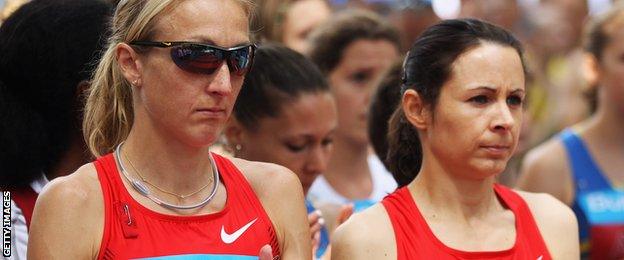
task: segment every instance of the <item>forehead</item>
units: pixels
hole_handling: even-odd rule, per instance
[[[510,86],[524,89],[524,72],[521,60],[517,52],[514,48],[494,43],[489,43],[485,42],[476,47],[470,49],[459,56],[452,65],[451,80],[464,86],[469,87],[472,85],[477,86],[484,86],[497,87]]]
[[[271,131],[275,134],[280,135],[295,135],[299,134],[320,135],[324,135],[335,128],[337,124],[337,115],[333,97],[330,93],[302,93],[301,96],[291,102],[285,102],[280,109],[280,115],[274,118],[268,117],[262,120],[261,125],[268,126],[263,130]],[[277,130],[272,128],[279,128],[278,132]]]
[[[248,18],[241,3],[235,0],[185,0],[175,5],[173,9],[168,12],[156,17],[155,32],[154,40],[169,41],[195,41],[209,43],[225,47],[229,47],[248,42],[249,38]]]
[[[614,43],[618,45],[623,45],[622,41],[624,38],[624,10],[623,10],[619,12],[611,19],[611,20],[604,25],[603,29],[605,33],[606,34],[611,37],[609,43]]]
[[[341,63],[343,65],[348,69],[352,69],[364,67],[369,68],[384,68],[396,60],[398,56],[398,51],[394,44],[384,39],[361,39],[353,42],[345,48],[342,56]]]
[[[326,19],[331,15],[331,11],[325,2],[321,0],[304,0],[300,1],[295,1],[292,5],[288,11],[288,17],[287,23],[291,26],[296,27],[299,29],[304,28],[315,25]]]

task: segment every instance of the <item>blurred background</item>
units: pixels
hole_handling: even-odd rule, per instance
[[[400,36],[400,55],[404,54],[424,29],[442,19],[469,17],[482,19],[501,26],[513,32],[524,44],[529,72],[527,86],[529,94],[527,109],[517,158],[509,164],[510,174],[502,174],[502,181],[512,187],[517,176],[517,169],[523,153],[562,130],[577,123],[591,115],[595,102],[595,92],[584,77],[583,54],[581,46],[584,25],[587,20],[608,10],[617,1],[609,0],[254,0],[257,5],[257,15],[251,26],[258,42],[267,41],[279,42],[301,53],[307,52],[310,34],[334,13],[350,9],[365,9],[376,13],[396,28]],[[7,17],[28,0],[0,0],[0,22]],[[111,0],[114,5],[119,1]]]

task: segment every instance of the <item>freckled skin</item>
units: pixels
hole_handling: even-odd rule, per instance
[[[181,140],[186,144],[196,147],[204,146],[214,142],[225,124],[227,118],[230,114],[243,81],[244,77],[231,74],[226,66],[222,66],[214,73],[210,75],[187,72],[180,69],[171,61],[169,48],[151,48],[147,55],[139,56],[140,61],[144,64],[141,78],[143,87],[134,90],[134,107],[138,118],[147,117],[151,125],[160,131],[165,131]],[[215,45],[229,47],[249,43],[247,20],[243,8],[234,1],[224,1],[219,8],[214,8],[212,4],[204,5],[181,5],[158,21],[156,28],[162,28],[153,38],[157,41],[178,41],[211,42]],[[224,116],[216,119],[209,119],[195,112],[196,108],[219,107],[225,110]]]

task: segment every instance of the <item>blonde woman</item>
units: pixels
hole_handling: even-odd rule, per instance
[[[241,0],[129,0],[120,2],[114,15],[109,45],[94,76],[85,109],[84,131],[87,144],[98,160],[82,167],[70,176],[53,181],[42,193],[35,208],[29,245],[29,259],[120,259],[157,257],[183,259],[197,257],[211,258],[227,256],[231,259],[244,259],[261,254],[263,259],[278,257],[289,259],[301,258],[310,259],[309,233],[301,187],[295,175],[284,167],[235,159],[229,160],[212,153],[207,149],[218,137],[231,112],[245,75],[251,65],[255,48],[249,41],[249,2]]]

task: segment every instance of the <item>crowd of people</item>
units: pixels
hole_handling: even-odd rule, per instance
[[[591,259],[624,259],[624,250],[624,150],[624,50],[624,1],[572,0],[347,0],[0,0],[0,130],[0,187],[4,196],[4,259]]]

